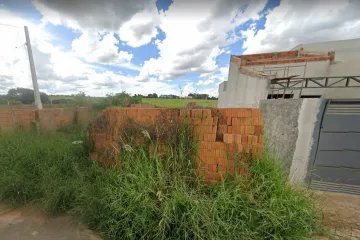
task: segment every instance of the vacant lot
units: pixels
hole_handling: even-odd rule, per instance
[[[48,134],[36,134],[29,132],[19,132],[0,134],[0,202],[22,205],[34,204],[51,213],[69,213],[106,239],[247,239],[251,240],[276,239],[309,239],[317,230],[317,216],[315,206],[308,197],[308,192],[292,188],[287,182],[282,168],[266,155],[259,161],[252,161],[249,170],[249,175],[224,176],[224,182],[216,185],[206,185],[195,173],[194,159],[197,145],[192,138],[190,128],[181,128],[177,139],[167,145],[163,152],[153,151],[147,143],[157,140],[144,133],[145,144],[140,146],[132,144],[131,131],[125,133],[122,138],[126,143],[121,151],[121,166],[104,168],[88,158],[90,148],[83,137],[83,131],[74,130]],[[77,140],[85,141],[77,145]]]
[[[142,101],[144,103],[149,103],[156,107],[167,108],[179,108],[184,107],[190,102],[196,102],[197,106],[208,107],[216,107],[217,103],[217,100],[211,100],[191,99],[170,99],[152,98],[143,98]]]

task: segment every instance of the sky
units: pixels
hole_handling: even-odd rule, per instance
[[[184,96],[190,93],[206,93],[212,96],[218,96],[218,85],[227,79],[230,56],[236,55],[289,50],[302,43],[360,38],[360,0],[315,0],[311,1],[285,0],[140,0],[133,1],[123,0],[74,0],[70,1],[56,0],[0,0],[0,94],[6,94],[9,89],[16,87],[32,88],[32,84],[23,26],[28,25],[40,91],[50,94],[74,94],[82,91],[91,96],[103,96],[123,91],[133,94],[172,94]]]

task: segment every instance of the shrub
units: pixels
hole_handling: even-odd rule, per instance
[[[249,176],[226,176],[222,183],[214,185],[204,185],[201,179],[197,177],[194,166],[196,144],[193,140],[191,128],[184,126],[178,126],[176,138],[164,138],[169,143],[164,152],[158,152],[151,147],[162,139],[152,132],[148,132],[141,129],[137,130],[145,136],[142,144],[134,144],[133,138],[125,138],[125,134],[131,130],[120,133],[124,144],[120,151],[121,164],[105,168],[87,159],[88,150],[84,145],[72,145],[72,141],[81,139],[80,133],[63,133],[36,135],[32,133],[20,132],[0,135],[0,197],[0,201],[9,201],[20,204],[37,203],[49,211],[58,212],[68,211],[108,239],[310,239],[316,228],[317,215],[315,207],[305,190],[296,189],[287,183],[282,167],[266,154],[262,158],[251,163]]]

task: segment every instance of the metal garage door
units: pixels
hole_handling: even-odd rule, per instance
[[[318,145],[313,168],[312,167],[310,188],[319,190],[340,192],[354,194],[360,194],[360,100],[329,100],[323,117]]]

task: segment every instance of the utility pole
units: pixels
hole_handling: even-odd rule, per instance
[[[28,53],[29,60],[31,73],[34,91],[35,104],[38,111],[42,109],[42,105],[40,95],[37,79],[34,62],[32,52],[30,39],[29,35],[28,28],[27,26],[24,26],[26,40],[26,44]]]

